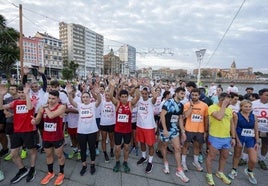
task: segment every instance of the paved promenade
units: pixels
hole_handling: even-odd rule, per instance
[[[190,178],[190,182],[184,184],[175,174],[175,162],[173,154],[168,154],[170,169],[170,174],[164,174],[162,171],[162,160],[155,155],[153,162],[153,171],[149,174],[145,173],[145,165],[137,166],[136,163],[140,157],[136,156],[134,152],[130,154],[129,164],[131,171],[127,174],[122,171],[118,173],[114,173],[112,170],[116,160],[110,160],[110,163],[105,163],[102,151],[96,159],[96,172],[94,175],[90,175],[89,170],[81,177],[79,173],[82,166],[80,161],[72,160],[66,160],[65,169],[65,178],[63,186],[130,186],[172,186],[177,185],[200,186],[207,185],[205,178],[205,172],[196,172],[192,163],[193,157],[191,149],[187,159],[188,168],[191,169],[185,174]],[[25,178],[16,184],[11,185],[29,185],[31,186],[40,185],[41,179],[47,174],[47,168],[45,158],[45,154],[38,153],[37,163],[36,168],[37,172],[36,177],[32,182],[28,183],[26,182]],[[18,171],[12,161],[7,162],[1,159],[1,166],[5,176],[5,180],[0,183],[2,186],[10,185],[10,181]],[[260,169],[258,164],[255,170],[255,175],[259,186],[268,186],[268,172]],[[239,167],[239,173],[236,179],[232,181],[231,185],[238,186],[244,186],[251,185],[243,172],[244,167]],[[226,175],[231,169],[232,156],[230,156],[225,170]],[[214,179],[216,186],[226,185],[214,175]],[[58,174],[59,168],[57,160],[54,164],[54,172]],[[218,163],[215,161],[213,164],[213,173],[217,170]],[[67,144],[65,150],[67,152],[71,152],[71,148],[69,144]],[[27,167],[29,164],[29,156],[24,161]],[[47,186],[48,185],[50,186],[54,184],[55,177]],[[205,169],[205,164],[203,163],[204,171]],[[265,163],[268,163],[267,159]]]

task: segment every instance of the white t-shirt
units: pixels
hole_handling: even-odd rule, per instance
[[[148,129],[152,129],[156,127],[153,110],[154,106],[152,103],[152,98],[150,98],[146,101],[143,100],[143,98],[140,98],[137,105],[138,110],[137,115],[137,126],[141,128]]]
[[[237,87],[235,86],[231,87],[230,85],[227,89],[227,93],[233,92],[234,93],[238,93],[239,92]]]
[[[86,105],[82,103],[77,103],[78,107],[79,117],[78,124],[77,133],[82,134],[88,134],[93,133],[98,131],[98,128],[96,123],[95,112],[96,107],[95,105],[96,103],[94,102]]]
[[[131,123],[136,123],[137,121],[137,110],[138,112],[137,104],[134,106],[132,106],[132,113],[131,117],[132,115],[131,119]],[[128,99],[129,102],[131,102],[133,98],[132,96],[129,96]]]
[[[101,112],[100,121],[100,125],[104,126],[113,125],[116,123],[116,109],[114,104],[110,101],[108,102],[104,99],[103,99],[99,107],[100,107]]]
[[[161,109],[161,101],[162,97],[160,96],[158,96],[154,105],[154,115],[159,115],[161,111],[162,107]]]
[[[77,128],[78,125],[79,115],[78,113],[68,113],[66,119],[68,123],[68,128]],[[76,98],[72,99],[77,103],[81,103],[81,98],[77,96],[74,97]],[[68,105],[67,103],[67,108],[78,109],[74,108],[70,103]]]
[[[255,114],[257,116],[258,122],[258,127],[260,132],[268,132],[268,103],[264,104],[259,100],[256,100],[252,102],[253,114]]]
[[[33,102],[33,106],[35,109],[35,113],[37,113],[39,108],[41,107],[43,102],[43,98],[45,94],[45,93],[42,88],[40,89],[36,92],[33,92],[31,89],[30,92],[30,96],[29,94],[32,104]]]
[[[231,105],[231,103],[228,107],[232,109],[234,111],[232,112],[238,113],[240,109],[240,103],[238,102],[237,101],[236,105]]]

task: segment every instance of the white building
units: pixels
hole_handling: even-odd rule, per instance
[[[133,47],[129,45],[124,45],[119,48],[119,56],[120,60],[124,62],[124,72],[126,72],[128,74],[135,74],[136,70],[136,48]]]

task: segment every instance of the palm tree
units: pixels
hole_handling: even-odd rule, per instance
[[[6,74],[7,78],[9,79],[11,75],[11,70],[13,67],[15,63],[19,58],[19,48],[17,44],[17,43],[19,39],[19,32],[18,32],[14,29],[6,26],[6,20],[1,14],[0,17],[0,71],[1,71]]]

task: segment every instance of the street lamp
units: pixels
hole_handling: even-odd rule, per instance
[[[197,61],[199,64],[198,70],[197,81],[197,85],[200,86],[200,77],[201,63],[203,60],[204,54],[205,56],[206,49],[203,49],[199,50],[195,52],[197,57]]]

